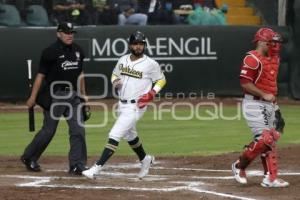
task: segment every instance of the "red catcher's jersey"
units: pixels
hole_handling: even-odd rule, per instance
[[[268,57],[260,55],[256,50],[255,50],[248,52],[243,61],[243,65],[241,67],[240,76],[240,80],[241,84],[248,83],[246,82],[251,82],[255,84],[255,86],[266,93],[277,95],[277,79],[279,64],[280,60],[278,56]],[[248,91],[244,91],[245,94]]]

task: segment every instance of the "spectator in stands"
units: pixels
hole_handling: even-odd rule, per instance
[[[142,1],[143,0],[139,1],[139,6],[141,13],[147,14],[148,16],[148,24],[154,25],[161,24],[166,24],[164,25],[171,24],[178,24],[179,22],[178,17],[176,17],[170,4],[169,2],[169,4],[162,0],[152,0],[148,1],[146,0]],[[168,6],[165,5],[167,4]]]
[[[206,7],[210,9],[218,8],[217,4],[216,4],[215,0],[204,0],[203,5],[202,7]]]
[[[152,24],[153,21],[155,24],[158,13],[159,8],[160,10],[161,4],[160,0],[140,0],[138,3],[138,7],[140,12],[145,14],[148,15],[148,23]]]
[[[176,24],[185,23],[188,12],[192,10],[193,9],[192,0],[164,0],[165,9],[170,11],[172,10],[175,21]],[[179,13],[176,11],[184,11],[184,13]]]
[[[193,7],[196,8],[200,6],[203,7],[204,5],[204,1],[206,0],[192,0]]]
[[[169,0],[168,2],[172,2],[173,8],[174,9],[176,9],[187,8],[189,5],[192,9],[192,0],[171,0],[171,1]]]
[[[121,25],[128,25],[126,24],[135,25],[145,25],[147,24],[148,16],[144,14],[140,13],[136,13],[136,12],[138,9],[138,5],[136,0],[108,0],[107,4],[112,8],[114,8],[118,9],[119,13],[118,18],[118,24]]]
[[[193,12],[188,15],[187,20],[188,24],[193,25],[226,25],[226,18],[224,14],[225,13],[227,12],[227,6],[223,5],[222,10],[214,8],[212,10],[206,7],[202,8],[200,4],[199,6],[197,6]]]
[[[118,11],[115,7],[108,4],[107,5],[107,0],[91,0],[91,4],[92,3],[90,11],[93,17],[93,24],[99,25],[98,24],[108,25],[117,24],[118,22]]]
[[[77,25],[85,25],[92,24],[92,21],[91,16],[87,10],[86,11],[86,6],[88,2],[85,0],[53,0],[53,17],[54,22],[58,23],[68,21],[72,22]]]

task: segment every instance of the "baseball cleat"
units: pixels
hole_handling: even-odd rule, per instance
[[[82,175],[82,172],[86,170],[87,170],[89,169],[85,166],[81,164],[75,164],[77,165],[70,166],[69,173],[69,174],[74,175]]]
[[[82,172],[82,176],[83,175],[88,178],[91,179],[96,179],[96,176],[99,175],[101,170],[102,170],[102,166],[100,165],[94,164],[91,168]]]
[[[236,167],[236,164],[239,163],[239,160],[238,160],[232,164],[232,172],[234,177],[237,182],[243,184],[247,184],[246,173],[244,169],[240,169]]]
[[[20,159],[21,161],[26,167],[29,171],[38,172],[42,171],[41,170],[40,165],[36,162],[38,161],[33,161],[29,159],[27,159],[23,156],[22,155]]]
[[[149,172],[149,169],[152,164],[153,164],[155,159],[154,156],[148,155],[146,155],[144,159],[141,162],[141,169],[138,175],[138,178],[141,179],[146,176]]]
[[[268,188],[275,187],[288,187],[289,185],[290,184],[282,179],[278,178],[277,177],[274,181],[270,181],[269,177],[267,176],[269,175],[265,176],[261,183],[261,186],[264,187],[270,187]]]

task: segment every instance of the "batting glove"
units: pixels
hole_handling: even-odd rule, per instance
[[[152,89],[152,90],[148,92],[149,93],[143,95],[138,101],[138,106],[140,109],[145,107],[150,101],[152,101],[155,96],[156,93],[155,90]]]

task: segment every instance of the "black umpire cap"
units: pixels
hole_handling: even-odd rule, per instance
[[[62,22],[64,23],[60,23],[57,28],[57,32],[63,32],[68,34],[69,33],[76,33],[76,30],[75,32],[74,27],[72,23],[68,22]]]

